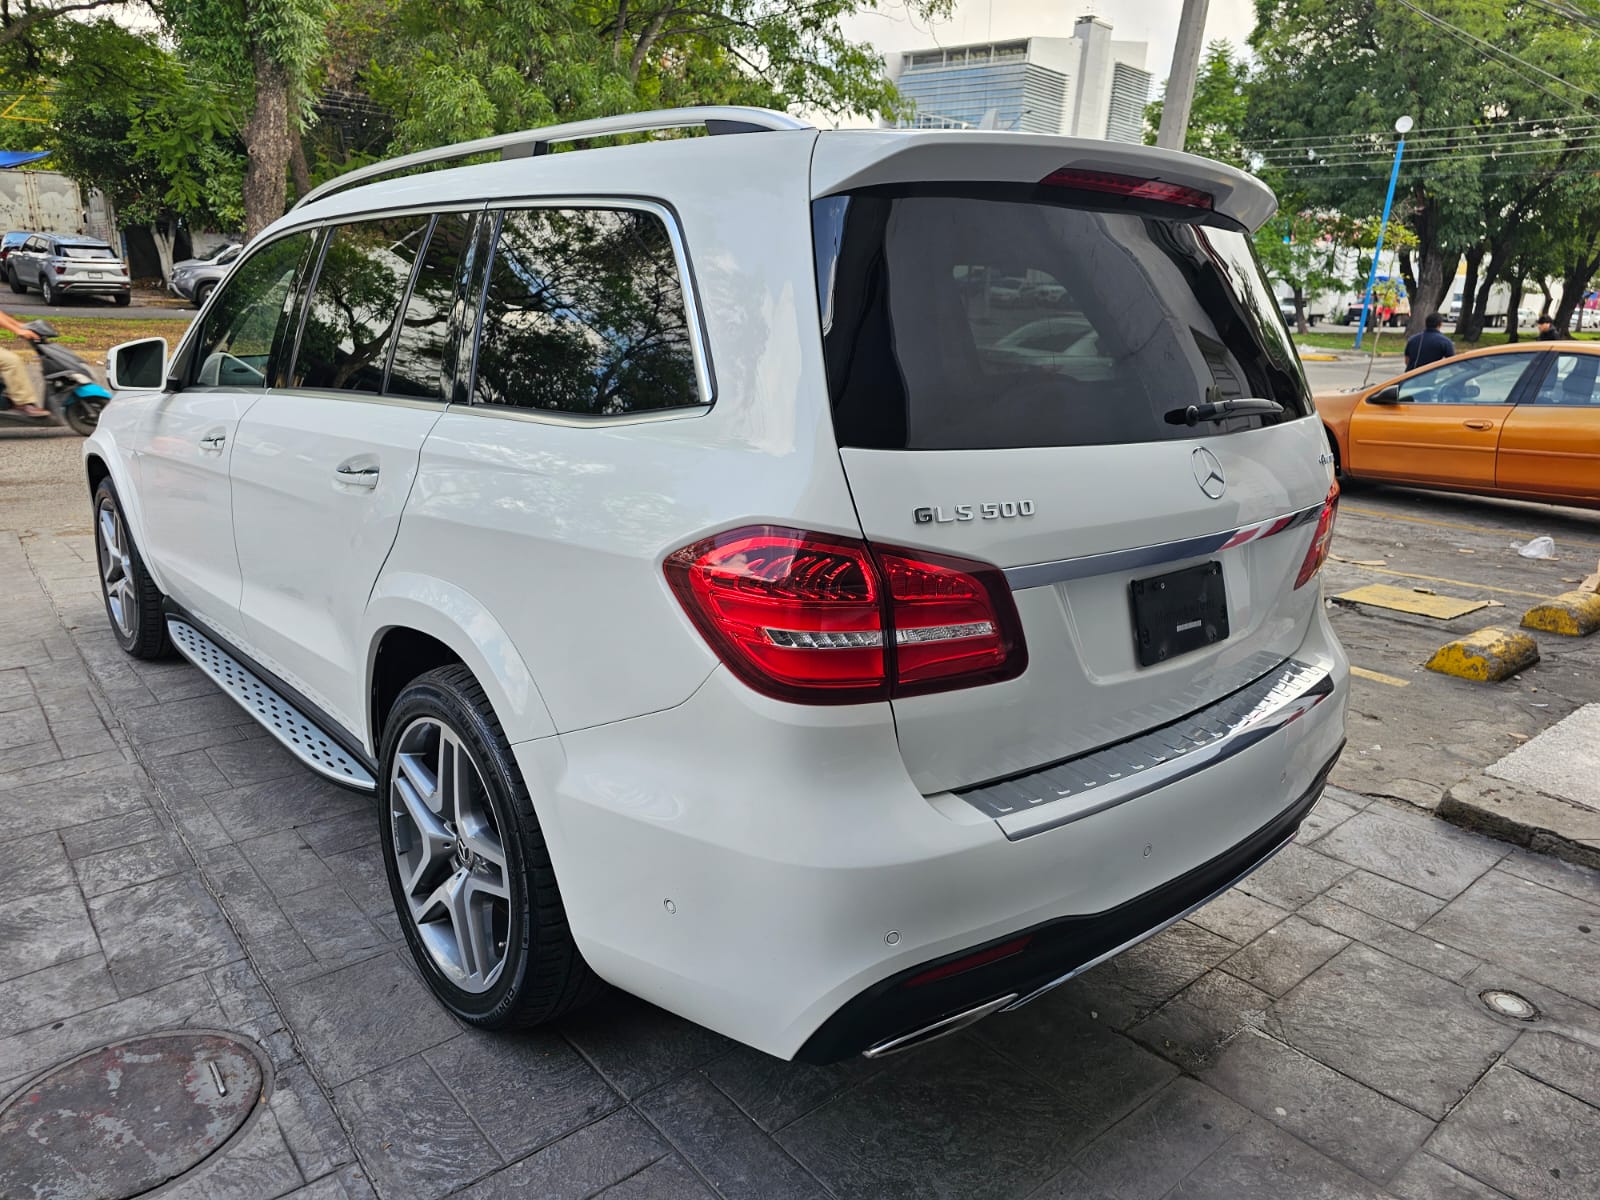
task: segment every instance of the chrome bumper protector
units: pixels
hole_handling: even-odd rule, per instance
[[[1265,676],[1200,710],[1128,740],[1013,778],[957,792],[965,802],[997,821],[1008,840],[1018,840],[1100,813],[1196,774],[1245,751],[1312,711],[1335,692],[1333,676],[1327,669],[1289,659]]]
[[[1006,568],[1003,574],[1014,591],[1121,571],[1136,570],[1207,555],[1284,532],[1317,519],[1324,508],[1324,500],[1311,506],[1268,520],[1215,533],[1150,545]]]
[[[1014,999],[997,1011],[1012,1012],[1035,1000],[1083,973],[1117,956],[1157,935],[1200,909],[1253,874],[1294,841],[1295,833],[1291,834],[1249,868],[1190,907],[1116,947],[1075,968],[1024,996]]]
[[[920,1029],[876,1044],[862,1052],[864,1058],[875,1059],[904,1051],[959,1031],[997,1011],[1007,1011],[1020,1002],[1014,992],[949,1017],[944,1018]]]

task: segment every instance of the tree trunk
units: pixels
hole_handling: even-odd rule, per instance
[[[1449,281],[1445,275],[1445,253],[1439,246],[1424,246],[1420,259],[1416,290],[1411,293],[1411,304],[1410,317],[1406,330],[1407,337],[1424,331],[1426,318],[1430,312],[1436,311],[1441,297],[1448,287]]]
[[[1473,324],[1476,313],[1475,303],[1478,289],[1479,268],[1484,254],[1482,247],[1478,245],[1465,255],[1466,269],[1462,292],[1462,304],[1454,332],[1457,341],[1475,342],[1481,332],[1481,323]]]
[[[1519,312],[1524,284],[1520,273],[1515,273],[1509,285],[1507,320],[1507,344],[1515,344],[1519,339],[1518,332]]]
[[[1401,249],[1398,254],[1401,275],[1406,287],[1408,296],[1413,296],[1417,294],[1417,283],[1411,255],[1409,249]]]
[[[309,166],[304,146],[303,131],[290,130],[290,169],[297,198],[305,196],[312,188]]]
[[[1553,316],[1554,326],[1559,334],[1570,337],[1570,324],[1572,317],[1600,263],[1600,256],[1595,255],[1595,248],[1600,239],[1600,231],[1591,234],[1587,244],[1579,253],[1577,258],[1568,262],[1563,278],[1563,292],[1562,299]]]
[[[176,226],[169,225],[164,227],[161,222],[151,222],[148,227],[158,256],[163,289],[170,287],[174,260],[174,246],[176,239]]]
[[[248,159],[243,188],[246,240],[253,237],[284,212],[286,203],[287,171],[291,153],[291,140],[289,124],[289,77],[285,66],[272,58],[259,44],[253,52],[255,83],[255,104],[244,133]]]
[[[1303,287],[1295,286],[1292,293],[1295,307],[1296,325],[1298,333],[1303,334],[1310,333],[1310,327],[1306,311],[1306,299]]]

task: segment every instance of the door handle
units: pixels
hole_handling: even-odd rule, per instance
[[[1488,430],[1493,429],[1495,424],[1492,420],[1478,419],[1468,419],[1463,421],[1463,425],[1468,428],[1478,430]]]
[[[358,466],[350,464],[344,464],[336,468],[337,483],[370,489],[377,487],[380,472],[376,466]]]
[[[226,442],[226,436],[224,432],[213,431],[200,438],[199,445],[203,450],[220,451]]]

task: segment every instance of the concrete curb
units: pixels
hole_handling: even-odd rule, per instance
[[[1600,813],[1538,792],[1530,791],[1476,774],[1450,788],[1439,803],[1436,814],[1447,822],[1588,867],[1600,869]]]
[[[1531,636],[1500,627],[1489,626],[1445,644],[1425,664],[1430,671],[1478,682],[1499,682],[1540,660],[1537,645]]]
[[[1581,591],[1570,591],[1556,596],[1527,610],[1521,621],[1521,627],[1573,637],[1586,636],[1600,630],[1600,594]]]

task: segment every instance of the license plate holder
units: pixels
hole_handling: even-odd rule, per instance
[[[1132,581],[1129,586],[1137,659],[1140,667],[1147,667],[1224,640],[1229,636],[1228,610],[1221,562],[1213,561],[1166,574]]]

